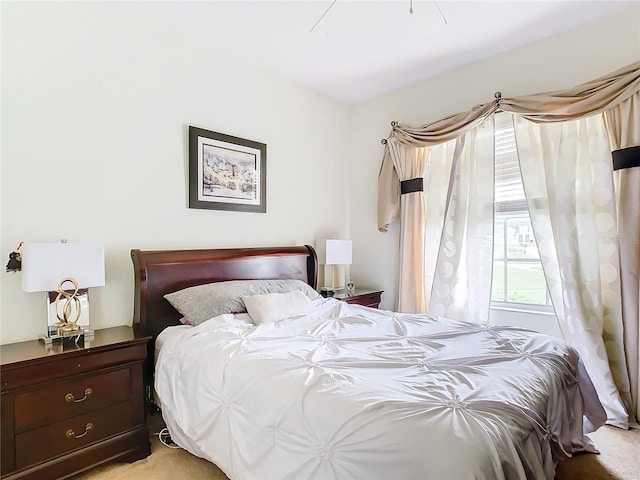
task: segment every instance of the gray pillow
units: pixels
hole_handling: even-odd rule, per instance
[[[284,293],[299,290],[306,294],[311,300],[320,298],[320,294],[306,283],[300,280],[288,279],[273,279],[269,280],[238,280],[212,283],[190,287],[164,295],[174,308],[180,313],[193,325],[198,325],[216,316],[227,313],[239,313],[248,311],[241,297],[271,293]]]

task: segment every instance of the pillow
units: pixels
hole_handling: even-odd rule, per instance
[[[302,291],[293,291],[285,293],[273,293],[242,297],[248,312],[256,325],[274,322],[309,312],[314,307],[311,301]]]
[[[320,294],[303,281],[291,279],[274,279],[270,280],[238,280],[212,283],[190,287],[164,295],[171,305],[193,325],[197,325],[219,315],[227,313],[240,313],[248,311],[241,297],[270,293],[283,293],[293,291],[301,291],[310,299],[320,298]]]

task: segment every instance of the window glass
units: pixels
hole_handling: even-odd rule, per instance
[[[510,115],[506,114],[496,114],[495,137],[494,244],[494,266],[492,288],[492,303],[509,308],[509,304],[526,304],[550,309],[547,287],[528,212],[517,154],[514,130]]]
[[[542,266],[540,262],[533,263],[529,262],[525,263],[515,261],[508,263],[507,275],[508,279],[508,290],[507,301],[511,303],[516,303],[546,305],[546,296],[547,288],[544,274],[542,270]]]
[[[507,257],[510,259],[524,258],[535,259],[539,259],[539,253],[535,241],[529,217],[525,216],[507,217],[507,246],[508,252]]]

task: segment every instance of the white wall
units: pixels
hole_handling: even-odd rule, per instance
[[[493,101],[495,91],[501,91],[504,98],[567,88],[594,79],[640,59],[640,4],[631,8],[579,28],[551,37],[532,45],[520,48],[381,96],[357,106],[351,110],[351,153],[353,178],[351,192],[351,235],[354,247],[353,277],[356,283],[373,285],[385,289],[381,307],[393,310],[396,303],[399,231],[395,222],[386,234],[377,232],[376,207],[377,188],[376,179],[384,151],[379,139],[387,137],[390,131],[390,122],[395,120],[402,124],[417,125],[428,123],[458,112],[469,110],[474,105]],[[535,320],[543,332],[558,332],[553,316],[543,316]],[[520,325],[534,326],[520,315],[515,321]],[[497,323],[508,321],[502,317],[493,319]]]
[[[215,56],[177,34],[143,19],[155,2],[1,2],[2,70],[1,256],[6,259],[20,241],[97,241],[106,244],[106,287],[91,289],[91,319],[94,329],[132,323],[133,273],[129,252],[133,247],[142,249],[313,244],[318,238],[349,236],[348,176],[336,175],[349,160],[346,152],[348,112],[345,107],[222,54]],[[267,143],[267,214],[188,209],[188,130],[189,125]],[[1,273],[0,344],[32,339],[45,331],[46,319],[44,293],[23,293],[19,274]]]
[[[26,2],[0,2],[2,63],[1,90],[0,254],[6,259],[20,241],[101,241],[106,245],[107,286],[91,290],[93,328],[131,323],[134,274],[128,252],[132,249],[312,244],[318,238],[351,236],[355,245],[350,275],[358,285],[384,288],[382,308],[394,308],[396,294],[398,229],[395,223],[387,234],[378,233],[376,216],[377,176],[383,151],[379,140],[388,135],[392,119],[412,125],[428,122],[490,100],[497,89],[506,97],[564,88],[592,79],[640,58],[640,5],[593,24],[384,95],[348,110],[322,97],[222,54],[215,56],[174,32],[143,20],[154,2],[70,2],[61,4]],[[188,124],[268,144],[267,214],[260,214],[187,209],[187,130]],[[19,274],[0,273],[0,344],[36,338],[45,328],[44,295],[21,292]]]

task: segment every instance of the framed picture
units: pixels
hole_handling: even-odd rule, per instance
[[[189,126],[189,208],[225,210],[266,213],[266,144]]]

